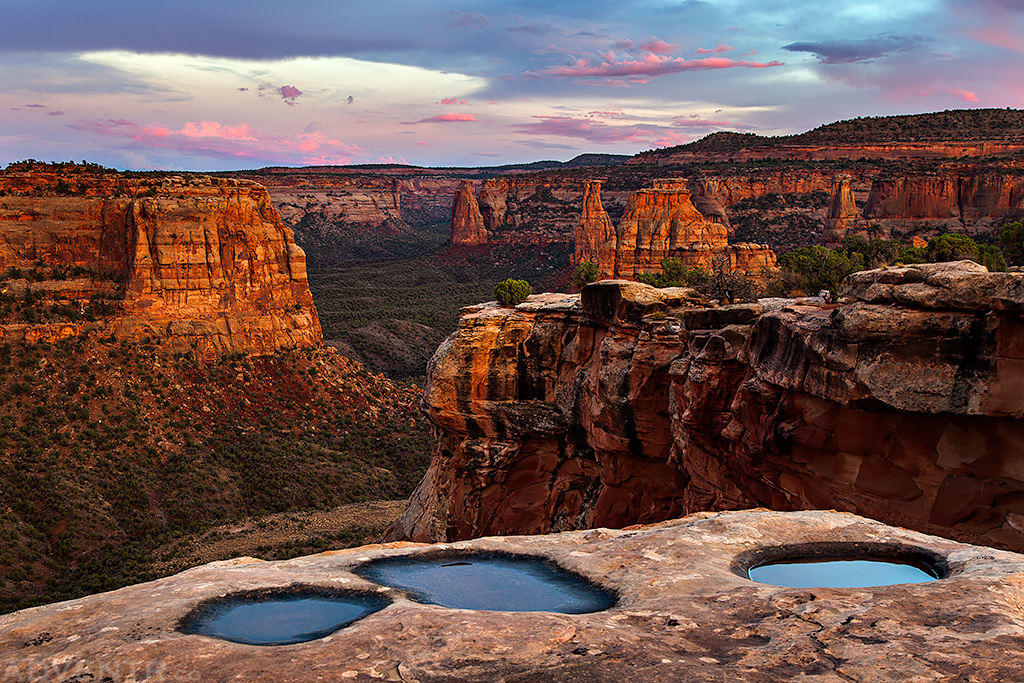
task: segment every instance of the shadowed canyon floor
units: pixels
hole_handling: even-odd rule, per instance
[[[966,545],[835,512],[784,513],[757,511],[705,513],[657,525],[619,530],[599,529],[544,536],[482,538],[445,547],[462,551],[511,552],[544,557],[617,593],[618,603],[609,610],[583,614],[462,610],[417,603],[398,590],[378,586],[358,577],[352,570],[373,559],[440,550],[434,546],[395,544],[324,553],[278,563],[241,559],[214,563],[154,582],[0,617],[0,676],[4,681],[87,680],[210,681],[388,680],[424,683],[436,681],[738,681],[761,683],[794,680],[819,682],[944,681],[1004,682],[1024,678],[1024,665],[1018,656],[1024,645],[1024,556]],[[181,619],[202,602],[236,593],[292,586],[369,591],[391,602],[385,608],[323,638],[292,645],[257,647],[179,631]],[[762,550],[805,543],[821,552],[844,542],[875,549],[917,549],[935,558],[948,576],[938,582],[865,588],[787,588],[755,583],[744,576],[748,564]]]

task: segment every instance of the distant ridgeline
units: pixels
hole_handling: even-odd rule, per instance
[[[970,109],[901,116],[864,117],[831,123],[801,134],[782,136],[760,136],[752,133],[718,132],[689,144],[649,151],[633,157],[628,163],[676,163],[697,157],[708,159],[732,158],[736,155],[747,158],[852,158],[879,156],[887,158],[977,156],[1014,152],[1024,148],[1024,111],[1010,109]],[[829,154],[823,151],[821,147],[834,147]]]
[[[932,114],[854,119],[826,125],[800,135],[765,137],[749,133],[719,132],[687,145],[640,153],[620,166],[500,176],[484,179],[477,192],[472,180],[463,180],[455,192],[452,211],[452,243],[456,245],[519,244],[575,244],[577,262],[585,252],[593,256],[595,240],[606,242],[605,250],[619,248],[587,229],[597,214],[605,214],[614,226],[635,208],[638,192],[659,182],[673,181],[687,188],[700,218],[724,226],[730,242],[766,245],[779,252],[813,244],[838,245],[846,234],[909,241],[952,231],[987,238],[1003,224],[1024,215],[1024,111],[991,109],[947,111]],[[646,254],[642,238],[630,258],[652,271],[659,271],[656,245]],[[688,231],[662,226],[654,232],[677,233],[685,239]],[[697,239],[671,248],[695,248],[709,240]],[[591,190],[593,181],[602,183],[597,204]],[[673,220],[671,211],[662,218]]]
[[[91,164],[46,164],[22,161],[0,173],[0,341],[53,341],[89,333],[133,341],[158,341],[169,351],[209,358],[230,353],[271,353],[278,349],[319,344],[323,335],[307,282],[304,251],[295,244],[292,231],[283,224],[265,189],[254,182],[197,175],[119,173]]]

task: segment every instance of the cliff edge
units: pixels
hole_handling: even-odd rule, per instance
[[[771,300],[720,307],[705,306],[691,289],[654,289],[635,282],[603,281],[587,286],[580,295],[536,295],[513,309],[490,303],[464,309],[459,328],[438,350],[429,367],[423,406],[435,428],[436,442],[432,465],[391,537],[430,541],[462,539],[491,534],[534,533],[655,522],[692,512],[764,506],[781,510],[835,508],[950,538],[1024,550],[1024,390],[1024,275],[990,272],[970,261],[867,271],[848,278],[842,305],[796,300]]]
[[[27,319],[7,316],[0,328],[0,340],[52,341],[92,332],[130,340],[159,339],[168,351],[192,352],[201,358],[231,353],[269,353],[279,348],[316,345],[323,341],[319,321],[307,283],[304,252],[295,244],[292,231],[283,224],[263,187],[253,182],[205,176],[112,173],[94,166],[13,164],[0,174],[0,269],[4,274],[3,295],[13,302],[33,301],[44,314]]]

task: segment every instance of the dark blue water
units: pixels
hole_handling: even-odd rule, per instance
[[[917,566],[886,559],[840,559],[819,561],[809,560],[785,561],[766,564],[748,570],[749,578],[760,583],[788,587],[874,587],[898,584],[923,583],[937,580],[937,576]]]
[[[615,594],[596,585],[543,559],[511,555],[458,553],[440,555],[392,557],[365,564],[355,569],[356,574],[376,583],[406,590],[419,601],[453,608],[498,611],[543,611],[579,614],[604,610],[616,604]]]
[[[201,607],[186,618],[181,630],[187,633],[207,635],[238,643],[254,645],[284,645],[304,642],[323,637],[385,607],[389,602],[376,596],[359,594],[337,594],[305,591],[262,595],[240,594]]]

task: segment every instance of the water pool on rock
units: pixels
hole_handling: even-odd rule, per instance
[[[545,559],[524,555],[445,552],[391,557],[366,563],[353,571],[367,580],[408,591],[417,601],[453,608],[498,611],[543,611],[576,614],[600,611],[612,607],[618,599],[614,593]]]
[[[306,587],[237,593],[203,604],[184,618],[179,628],[185,633],[211,636],[238,643],[253,645],[284,645],[305,642],[321,638],[387,606],[390,602],[377,595]]]
[[[835,587],[839,588],[870,587],[931,582],[940,579],[932,569],[913,563],[884,558],[805,558],[766,563],[749,569],[747,574],[751,580],[761,583],[787,587]]]

